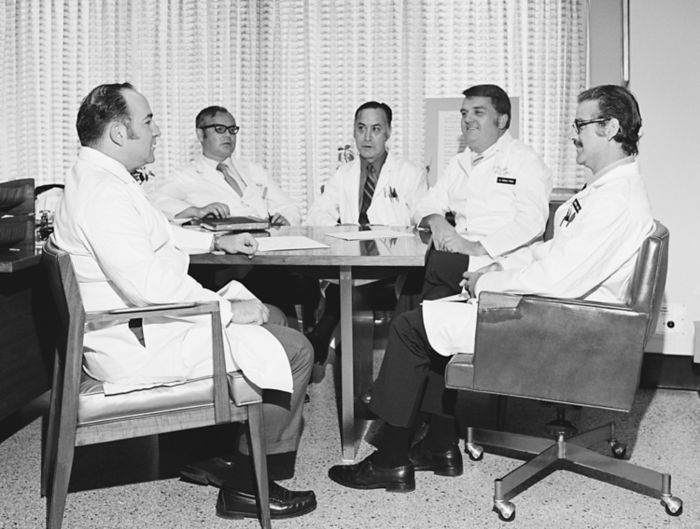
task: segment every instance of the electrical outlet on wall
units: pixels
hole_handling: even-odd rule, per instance
[[[646,349],[647,352],[652,352],[675,355],[693,355],[695,348],[694,342],[695,332],[695,327],[692,322],[687,320],[687,313],[685,305],[678,303],[667,303],[661,307],[654,332],[649,338]]]

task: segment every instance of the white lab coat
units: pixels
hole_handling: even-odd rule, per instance
[[[165,216],[150,203],[142,189],[119,162],[96,150],[83,147],[74,166],[66,179],[64,197],[55,215],[54,239],[58,247],[70,253],[86,311],[110,309],[161,303],[216,300],[220,305],[229,370],[240,367],[249,379],[259,386],[287,391],[292,389],[291,369],[282,346],[263,326],[231,324],[231,308],[229,300],[254,298],[240,283],[232,282],[218,294],[204,288],[187,274],[189,258],[183,247],[199,253],[208,251],[213,235],[170,225]],[[143,328],[146,347],[142,347],[126,324],[92,327],[85,335],[85,369],[91,376],[105,382],[105,391],[112,393],[182,381],[211,373],[211,329],[209,316],[185,318],[161,318],[145,319]]]
[[[370,207],[366,213],[371,224],[394,226],[409,226],[413,224],[413,211],[415,203],[428,190],[424,172],[409,162],[389,152],[380,173]],[[360,204],[360,175],[361,167],[360,158],[341,166],[326,184],[323,192],[312,205],[305,221],[305,225],[336,225],[339,219],[341,224],[358,224]]]
[[[480,241],[491,258],[506,254],[541,237],[544,231],[549,212],[548,202],[552,186],[552,173],[532,148],[513,138],[507,131],[498,141],[483,153],[483,158],[476,164],[471,163],[476,154],[468,149],[452,158],[443,174],[439,176],[436,183],[416,205],[416,214],[419,220],[431,214],[444,215],[448,210],[455,213],[456,230],[469,240]]]
[[[148,192],[150,200],[171,219],[178,213],[191,206],[202,207],[214,202],[220,202],[228,205],[232,216],[253,216],[265,219],[276,213],[283,215],[292,225],[299,225],[301,220],[300,210],[273,180],[262,166],[248,161],[229,157],[225,162],[244,191],[241,197],[225,180],[223,174],[215,169],[218,163],[200,154],[190,164],[179,168],[165,178],[157,178]]]
[[[626,301],[637,255],[644,240],[653,230],[654,223],[647,195],[636,161],[632,158],[627,158],[602,171],[600,177],[559,207],[555,215],[554,235],[551,240],[526,247],[498,260],[505,270],[483,274],[477,284],[477,293],[487,291],[582,299],[605,302],[622,303]],[[459,352],[473,352],[477,303],[435,301],[423,303],[424,322],[431,346],[439,353],[447,356]]]

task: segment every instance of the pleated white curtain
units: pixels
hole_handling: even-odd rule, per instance
[[[424,162],[425,97],[455,97],[473,83],[496,83],[521,100],[520,137],[541,153],[557,177],[557,186],[576,187],[580,180],[567,132],[575,111],[575,95],[585,86],[585,0],[125,0],[7,0],[0,7],[0,44],[4,48],[0,66],[0,106],[4,120],[0,133],[0,180],[31,176],[39,183],[61,182],[74,160],[78,145],[74,124],[79,101],[95,84],[130,81],[149,99],[161,129],[153,171],[159,176],[188,161],[197,149],[193,118],[202,107],[217,103],[230,109],[240,125],[237,154],[263,164],[301,207],[305,209],[337,165],[337,147],[352,143],[353,110],[370,98],[388,103],[395,112],[390,147],[421,166]]]

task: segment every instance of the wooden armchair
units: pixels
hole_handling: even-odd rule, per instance
[[[676,516],[682,513],[682,500],[671,495],[670,476],[620,460],[625,456],[625,446],[616,439],[613,422],[577,435],[574,427],[564,419],[566,405],[572,405],[630,412],[638,385],[645,344],[654,327],[663,295],[667,270],[669,234],[666,228],[657,221],[655,230],[647,239],[639,253],[627,304],[617,304],[482,292],[479,301],[474,354],[456,354],[450,361],[446,370],[446,386],[450,388],[531,399],[553,403],[557,409],[557,420],[548,426],[555,440],[492,430],[468,428],[466,451],[472,460],[480,460],[483,454],[483,445],[534,457],[507,475],[495,481],[494,509],[502,520],[509,521],[515,518],[515,506],[509,500],[543,473],[565,460],[571,470],[586,469],[636,485],[660,498],[668,514]],[[613,458],[587,448],[604,440],[610,445]]]
[[[47,528],[61,529],[75,446],[86,445],[236,421],[247,421],[256,475],[262,528],[270,528],[268,483],[262,424],[262,401],[260,389],[252,385],[238,372],[226,373],[221,323],[218,302],[172,304],[98,312],[85,312],[69,254],[61,251],[49,240],[44,248],[42,259],[58,314],[56,349],[51,400],[42,463],[41,494],[47,497]],[[211,314],[213,345],[213,376],[196,379],[172,387],[159,387],[106,397],[100,383],[88,377],[82,372],[83,338],[86,325],[95,322],[126,322],[131,319],[158,315],[187,316],[197,314]]]

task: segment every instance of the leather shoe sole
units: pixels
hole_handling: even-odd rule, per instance
[[[210,485],[221,488],[233,469],[233,463],[221,457],[215,457],[209,459],[189,464],[184,467],[180,470],[180,475],[183,480],[200,485]]]
[[[269,490],[270,500],[270,519],[281,519],[301,516],[314,510],[317,506],[316,498],[313,491],[291,491],[271,481]],[[216,506],[216,513],[219,517],[227,519],[259,518],[259,510],[256,495],[234,490],[220,489]]]
[[[372,489],[383,488],[388,492],[410,492],[415,490],[415,478],[414,469],[411,464],[390,468],[383,468],[376,465],[370,460],[371,456],[354,465],[337,465],[330,468],[328,472],[329,478],[339,484],[350,488],[361,489]]]
[[[414,467],[415,471],[431,471],[437,475],[451,477],[459,476],[463,474],[463,463],[461,453],[458,446],[455,445],[444,451],[437,452],[428,449],[424,442],[422,441],[412,447],[409,453],[409,457]]]

